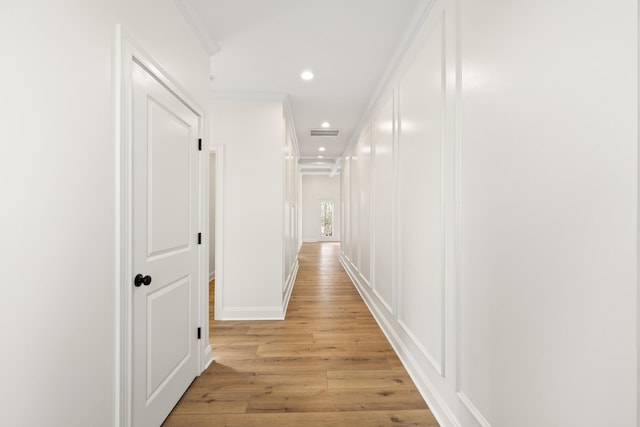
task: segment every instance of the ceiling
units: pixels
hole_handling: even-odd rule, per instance
[[[379,83],[388,71],[393,56],[411,31],[424,0],[178,0],[180,4],[211,54],[212,90],[221,94],[262,97],[288,95],[301,157],[300,163],[305,173],[335,173],[340,167],[333,161],[341,156],[364,114]],[[338,137],[310,136],[310,129],[319,129],[324,121],[330,123],[330,129],[340,129]],[[302,80],[300,74],[305,70],[311,70],[315,77],[309,81]]]

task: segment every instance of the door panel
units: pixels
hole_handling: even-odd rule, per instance
[[[161,424],[198,373],[197,312],[198,268],[197,223],[198,156],[197,143],[199,128],[199,117],[143,67],[134,62],[132,69],[132,176],[133,186],[132,209],[132,249],[134,274],[150,275],[151,283],[132,288],[132,321],[133,327],[132,362],[133,426],[156,426]]]
[[[189,277],[185,277],[154,292],[150,292],[147,296],[147,312],[148,316],[147,327],[147,398],[153,396],[163,384],[175,374],[175,370],[180,368],[188,359],[190,354],[189,337],[182,332],[189,329],[190,325],[189,309],[190,291],[190,282]],[[177,307],[179,311],[175,311]]]
[[[192,130],[187,123],[153,98],[148,99],[148,115],[149,131],[148,140],[149,160],[148,164],[149,170],[148,188],[149,200],[148,220],[149,256],[162,254],[187,248],[189,244],[189,188],[190,182],[189,157],[190,149],[189,138]]]

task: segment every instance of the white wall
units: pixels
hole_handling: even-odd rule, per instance
[[[343,262],[443,426],[637,426],[637,373],[638,109],[638,14],[636,2],[518,1],[513,2],[437,0],[346,154],[342,193],[346,195],[343,254]],[[363,146],[372,133],[372,188],[361,173]],[[371,239],[373,269],[371,289],[362,272],[368,270],[366,251],[356,249]],[[363,229],[365,198],[355,194],[372,193],[372,230]]]
[[[545,2],[535,6],[522,2],[492,18],[493,29],[510,32],[508,38],[489,31],[473,17],[481,10],[470,2],[462,10],[463,72],[479,72],[483,82],[463,81],[463,173],[461,203],[466,207],[462,216],[461,309],[467,314],[461,321],[461,346],[466,349],[461,360],[461,390],[475,406],[497,425],[507,425],[533,404],[545,406],[529,423],[576,425],[636,425],[636,371],[637,211],[637,2]],[[492,345],[477,338],[478,332],[490,329]],[[499,369],[502,375],[489,386],[481,385]],[[496,411],[496,400],[509,402],[509,410]],[[529,53],[523,64],[517,57],[525,48]],[[527,340],[512,341],[513,333],[525,335]],[[517,400],[507,389],[513,387],[521,393]],[[543,34],[533,36],[533,30],[545,27]],[[598,402],[596,407],[585,408],[585,402]],[[488,11],[498,13],[497,5]],[[504,268],[494,269],[499,261]],[[510,305],[502,304],[505,295]]]
[[[114,60],[116,24],[122,24],[126,32],[202,105],[207,92],[208,58],[172,0],[49,1],[29,0],[17,2],[3,2],[0,6],[0,50],[3,56],[0,143],[0,190],[3,207],[0,211],[1,258],[0,339],[3,348],[0,369],[0,412],[4,425],[114,426],[115,421],[115,314],[116,248],[115,197]]]
[[[341,196],[340,191],[340,176],[331,177],[322,175],[302,175],[302,205],[303,239],[305,242],[328,241],[340,241]],[[334,232],[332,237],[326,237],[321,235],[320,230],[320,201],[333,201],[334,205]]]
[[[295,221],[296,215],[285,215],[293,202],[291,198],[298,194],[297,188],[291,188],[296,179],[289,176],[296,171],[297,156],[293,149],[293,142],[287,143],[283,100],[214,99],[211,104],[211,132],[213,144],[225,144],[224,187],[224,230],[223,305],[221,319],[259,319],[282,318],[285,302],[282,289],[292,268],[284,268],[289,258],[289,266],[297,261],[297,257],[291,254],[285,241],[297,242],[297,227],[290,227],[290,221]],[[287,239],[290,232],[296,234]]]

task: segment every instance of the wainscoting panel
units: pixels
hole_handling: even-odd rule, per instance
[[[444,120],[446,96],[442,20],[434,19],[421,48],[401,77],[399,83],[399,136],[398,140],[399,160],[399,269],[398,273],[399,293],[399,322],[409,336],[432,364],[435,370],[442,374],[444,328],[444,214]]]
[[[350,237],[350,251],[349,256],[353,264],[357,266],[359,271],[360,263],[360,251],[359,247],[361,243],[360,240],[358,223],[360,212],[359,193],[360,189],[359,176],[359,159],[357,155],[352,155],[347,161],[349,164],[350,200],[350,211],[349,226],[348,226]]]
[[[342,162],[341,185],[341,198],[342,202],[341,211],[341,236],[342,240],[341,245],[342,254],[351,262],[351,241],[351,201],[350,196],[351,192],[350,175],[350,161],[347,155]]]
[[[372,188],[373,198],[373,210],[374,217],[372,230],[374,238],[373,263],[374,274],[373,279],[375,293],[390,311],[393,306],[393,291],[394,287],[392,262],[393,240],[394,166],[393,151],[394,117],[393,92],[391,92],[378,113],[373,125],[372,135],[373,155],[373,184]]]
[[[358,210],[359,218],[354,226],[358,228],[359,244],[359,267],[360,273],[366,282],[370,284],[371,278],[371,252],[370,248],[371,244],[370,232],[371,214],[370,204],[371,188],[371,127],[367,126],[358,141],[356,149],[358,169],[358,181],[359,187],[357,193],[359,208]]]

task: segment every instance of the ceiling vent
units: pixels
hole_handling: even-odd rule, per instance
[[[317,136],[332,137],[336,137],[340,135],[341,130],[339,129],[310,129],[310,136]]]

